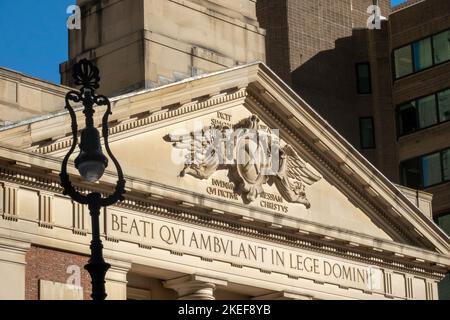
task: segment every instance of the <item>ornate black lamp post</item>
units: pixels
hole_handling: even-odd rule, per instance
[[[95,89],[99,89],[99,71],[90,61],[83,59],[73,67],[73,75],[76,85],[81,85],[80,91],[71,91],[67,93],[65,100],[72,122],[73,145],[63,160],[60,175],[61,185],[64,189],[64,194],[70,196],[74,201],[88,206],[91,216],[92,226],[91,257],[85,268],[91,276],[92,290],[91,296],[93,300],[104,300],[107,295],[105,291],[105,275],[110,266],[103,258],[103,246],[100,237],[100,224],[99,219],[101,207],[106,207],[124,199],[125,183],[120,165],[110,150],[108,139],[108,119],[111,112],[111,106],[107,97],[95,94]],[[78,128],[76,115],[70,102],[76,103],[81,102],[84,107],[83,113],[86,119],[86,126],[81,133],[80,152],[75,161],[75,166],[84,179],[89,182],[98,181],[102,176],[108,164],[108,160],[102,151],[99,132],[94,126],[93,116],[95,112],[94,105],[107,107],[102,122],[102,131],[105,148],[110,159],[114,162],[118,175],[118,180],[114,192],[107,197],[102,197],[101,193],[95,192],[84,195],[77,191],[72,184],[67,173],[67,165],[69,158],[76,148],[78,139]]]

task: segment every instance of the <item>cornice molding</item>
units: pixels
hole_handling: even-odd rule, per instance
[[[368,161],[316,112],[276,75],[266,65],[262,64],[257,71],[258,75],[256,81],[248,86],[263,92],[255,95],[267,97],[279,103],[265,103],[265,109],[274,114],[274,110],[281,112],[283,116],[274,115],[288,126],[297,138],[302,139],[303,135],[312,137],[314,149],[320,149],[320,154],[327,154],[328,158],[323,157],[327,162],[332,157],[340,167],[335,170],[343,173],[343,177],[353,176],[352,183],[357,186],[356,190],[363,189],[366,196],[371,195],[373,199],[380,199],[385,198],[385,203],[380,205],[380,212],[389,211],[389,214],[403,219],[412,225],[417,224],[421,230],[413,229],[422,238],[423,232],[433,235],[430,244],[440,248],[441,252],[450,253],[450,238],[441,230],[403,195],[391,182]],[[353,165],[351,169],[348,164]],[[310,133],[304,130],[311,130]],[[279,107],[280,103],[284,107]]]
[[[267,71],[269,69],[262,64],[253,64],[248,66],[208,76],[219,78],[208,84],[199,84],[196,90],[203,86],[214,88],[214,81],[226,80],[241,75],[245,77],[240,88],[230,86],[229,91],[205,98],[203,101],[191,101],[186,103],[164,106],[153,113],[146,115],[139,114],[132,115],[115,123],[110,129],[113,138],[138,128],[145,128],[159,122],[164,121],[197,111],[215,107],[244,99],[251,105],[272,122],[278,123],[280,129],[286,130],[286,134],[302,149],[308,150],[309,156],[314,158],[317,163],[334,176],[335,181],[349,189],[350,193],[357,195],[370,210],[374,212],[374,216],[384,217],[385,225],[392,229],[410,242],[419,245],[424,244],[406,233],[393,217],[394,213],[384,211],[389,209],[389,203],[379,203],[374,197],[380,198],[377,189],[382,191],[391,198],[392,188],[383,185],[384,180],[378,177],[376,172],[371,172],[371,165],[354,155],[355,151],[347,144],[342,142],[340,136],[331,128],[305,103],[300,103],[301,98],[291,94],[291,90],[282,85],[281,80],[277,80],[276,76]],[[336,140],[338,156],[347,155],[346,161],[342,160],[334,164],[324,154],[331,155],[330,151],[323,141],[308,141],[294,124],[298,119],[287,116],[291,111],[298,117],[303,116],[322,133],[329,144]],[[20,171],[6,168],[7,174],[1,174],[4,178],[19,182],[24,185],[61,192],[57,178],[43,178],[33,174],[32,169],[26,168]],[[71,139],[67,137],[57,140],[45,146],[34,146],[35,156],[45,159],[46,155],[62,151],[71,145]],[[407,204],[403,198],[399,197],[398,206],[402,208],[398,215],[406,220],[410,219],[423,226],[426,232],[434,232],[418,215],[420,209],[414,209],[412,204]],[[284,110],[277,104],[270,104],[260,98],[258,93],[251,91],[255,83],[272,88],[281,98]],[[337,250],[344,246],[348,252],[358,254],[363,250],[371,250],[375,248],[362,246],[356,249],[348,244],[341,244],[338,239],[328,241],[326,245]],[[439,250],[448,253],[449,244],[439,237],[433,235],[434,244],[441,246]],[[370,184],[362,185],[358,178],[362,171],[366,180],[370,176],[375,177],[376,191]],[[353,172],[353,178],[349,178],[348,170],[353,171],[348,166],[347,162],[352,163],[359,172]],[[179,98],[185,96],[189,88],[184,81],[183,92],[179,94]],[[149,93],[140,93],[139,100],[145,100],[153,91]],[[248,226],[244,223],[235,222],[240,226]],[[411,217],[404,216],[409,209]],[[298,104],[304,105],[303,109],[299,110]],[[388,252],[378,255],[383,257],[387,256]],[[168,95],[174,95],[173,87]],[[280,109],[287,117],[281,117]],[[129,96],[124,96],[123,100],[128,101]],[[196,218],[191,223],[196,223],[200,220]],[[300,236],[293,236],[297,239],[305,239]],[[195,216],[202,216],[201,214],[189,213]],[[158,94],[164,94],[164,87]],[[278,234],[278,231],[269,231],[273,234]],[[108,188],[105,183],[101,188]],[[26,156],[34,156],[30,152]],[[211,219],[220,221],[219,218]],[[420,232],[415,231],[420,237]],[[322,247],[324,242],[319,242]],[[55,163],[60,160],[54,159]],[[429,243],[425,246],[430,248]],[[134,102],[125,102],[131,104]]]
[[[382,217],[389,227],[393,229],[398,236],[399,235],[410,243],[417,245],[422,244],[405,232],[403,230],[397,223],[382,210],[379,207],[367,194],[361,191],[361,186],[357,185],[347,177],[341,168],[337,168],[331,161],[320,152],[308,141],[293,130],[291,125],[289,124],[275,113],[272,108],[265,107],[266,105],[257,95],[250,91],[248,98],[252,101],[263,111],[271,115],[271,120],[277,123],[279,128],[299,144],[302,149],[307,151],[308,154],[313,156],[314,160],[314,164],[321,164],[328,176],[331,176],[349,189],[351,195],[354,199],[361,200],[373,211],[374,216]]]
[[[289,246],[359,262],[418,275],[440,280],[445,276],[445,267],[436,265],[426,260],[419,263],[404,262],[401,258],[392,259],[397,255],[393,252],[377,252],[374,247],[362,246],[355,247],[350,243],[334,238],[322,241],[297,234],[289,233],[285,230],[276,230],[261,226],[254,226],[239,220],[235,220],[230,216],[213,216],[205,212],[200,212],[178,207],[176,199],[170,203],[163,204],[143,199],[136,199],[136,195],[132,198],[126,194],[126,200],[114,207],[122,208],[152,215],[165,217],[173,220],[186,222],[191,224],[224,231],[257,239],[264,240]],[[15,184],[55,193],[62,196],[62,190],[56,178],[43,178],[31,173],[20,172],[12,169],[0,167],[0,179]],[[109,241],[118,242],[127,240],[113,239],[106,236],[105,240]],[[78,235],[85,236],[91,232],[87,231]],[[59,226],[52,224],[53,229],[57,229]],[[19,215],[15,221],[22,220]],[[87,191],[80,187],[81,191]],[[106,190],[94,190],[103,192]],[[39,220],[34,222],[38,224]]]
[[[374,217],[382,217],[384,222],[391,229],[402,238],[411,243],[419,244],[424,244],[404,231],[404,228],[398,226],[398,222],[385,213],[383,209],[379,207],[373,199],[361,191],[361,186],[357,185],[348,178],[346,172],[341,168],[337,168],[320,152],[308,141],[293,130],[291,125],[277,115],[272,108],[267,107],[267,103],[263,102],[248,86],[228,93],[224,93],[210,97],[204,101],[192,101],[176,107],[171,108],[167,108],[161,112],[157,112],[142,118],[131,118],[123,121],[110,128],[110,136],[117,136],[131,130],[148,126],[158,122],[166,120],[193,112],[205,109],[240,99],[245,99],[247,96],[257,104],[259,110],[271,115],[272,119],[282,128],[286,130],[290,137],[300,144],[302,148],[314,155],[315,160],[320,162],[328,172],[332,172],[334,177],[349,188],[352,194],[358,195],[358,199],[363,199],[365,203],[374,213]],[[49,145],[36,149],[35,152],[41,154],[49,154],[64,150],[70,147],[72,143],[72,139],[69,136],[56,141]]]
[[[214,95],[203,101],[194,100],[180,105],[164,106],[162,110],[141,118],[133,116],[118,123],[112,122],[113,126],[109,128],[109,133],[112,139],[116,136],[131,130],[148,126],[158,122],[170,119],[179,116],[198,111],[236,100],[243,99],[247,96],[247,91],[245,87],[240,89],[236,89],[229,92]],[[72,143],[72,137],[64,137],[48,145],[36,148],[31,151],[41,154],[48,154],[67,149],[71,147]]]
[[[40,79],[12,70],[0,67],[0,78],[18,83],[18,84],[30,87],[39,89],[47,92],[52,93],[63,98],[65,95],[71,88],[69,87],[57,84]]]

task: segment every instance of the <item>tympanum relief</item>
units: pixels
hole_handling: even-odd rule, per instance
[[[311,206],[307,196],[307,188],[322,178],[312,172],[291,145],[285,143],[280,139],[278,130],[271,129],[264,125],[256,115],[251,115],[232,125],[220,123],[197,129],[187,134],[178,135],[170,133],[163,139],[172,143],[174,148],[182,151],[184,167],[179,174],[182,177],[189,175],[201,180],[208,179],[219,170],[227,170],[229,179],[233,186],[234,192],[240,195],[244,202],[248,204],[265,195],[264,187],[275,185],[278,191],[285,201],[292,203],[298,203],[304,205],[307,209]]]

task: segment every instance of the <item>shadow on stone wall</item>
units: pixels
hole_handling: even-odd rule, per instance
[[[353,111],[356,89],[356,83],[355,66],[353,62],[353,37],[339,38],[335,43],[335,48],[330,50],[321,51],[296,69],[292,71],[291,76],[292,86],[295,91],[339,132],[353,144],[358,143],[359,135],[357,125],[355,125],[355,116]]]

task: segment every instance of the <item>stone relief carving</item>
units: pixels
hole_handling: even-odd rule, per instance
[[[181,178],[187,174],[199,179],[207,179],[219,170],[228,170],[228,177],[236,186],[235,192],[240,194],[245,203],[250,203],[256,200],[264,191],[264,185],[275,185],[282,196],[287,202],[304,204],[308,209],[310,205],[306,193],[306,186],[310,186],[322,178],[312,172],[289,144],[282,144],[276,131],[260,124],[260,119],[254,115],[240,121],[231,128],[223,125],[211,126],[182,135],[170,134],[163,139],[172,143],[174,148],[184,152],[184,167],[180,174]]]

